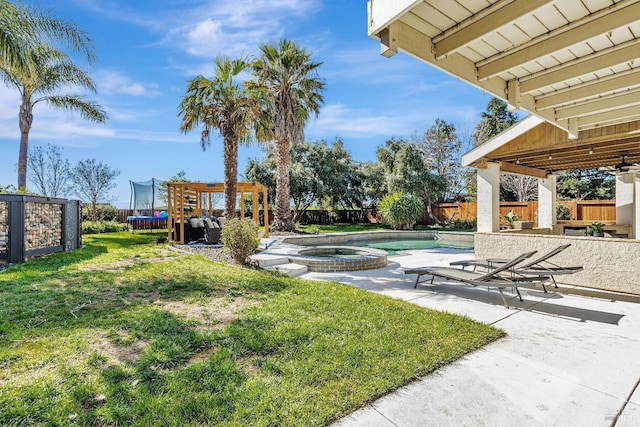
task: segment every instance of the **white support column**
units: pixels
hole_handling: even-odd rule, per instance
[[[634,190],[633,210],[634,212],[633,219],[631,223],[631,232],[629,238],[640,240],[640,174],[634,174],[633,180],[635,189]]]
[[[499,231],[500,217],[499,209],[500,205],[500,166],[496,163],[488,162],[485,168],[477,168],[477,228],[478,232],[495,232]]]
[[[616,185],[615,189],[616,205],[616,224],[621,225],[632,225],[635,213],[634,210],[634,183],[635,181],[633,173],[620,173],[616,175]]]
[[[543,228],[552,228],[556,223],[556,175],[547,175],[547,178],[543,179],[538,179],[538,227]]]

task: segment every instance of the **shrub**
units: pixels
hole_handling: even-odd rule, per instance
[[[97,221],[115,221],[118,217],[118,209],[108,204],[97,204],[96,207],[96,216]],[[91,217],[92,205],[84,205],[82,209],[82,213],[83,221],[90,221]]]
[[[509,229],[513,229],[515,221],[519,221],[521,219],[520,218],[515,211],[511,209],[507,214],[502,215],[502,218],[507,222],[508,226]]]
[[[456,229],[471,230],[476,230],[477,228],[477,218],[472,218],[474,219],[464,220],[458,219],[454,220],[453,225],[452,223],[452,228]]]
[[[571,210],[570,206],[563,204],[558,203],[556,206],[556,219],[559,220],[570,220],[571,218]]]
[[[241,264],[248,264],[248,257],[254,253],[258,247],[260,240],[258,236],[259,229],[257,224],[252,219],[242,219],[234,218],[224,222],[221,234],[221,240],[225,246],[225,250],[229,251],[234,259]]]
[[[381,200],[379,207],[379,211],[384,221],[390,226],[395,229],[411,229],[417,220],[422,216],[423,208],[423,202],[419,199],[409,194],[403,194],[398,192],[387,196]]]
[[[120,223],[112,221],[82,221],[82,230],[83,234],[94,234],[116,232],[124,231],[128,231],[129,227],[128,224]]]

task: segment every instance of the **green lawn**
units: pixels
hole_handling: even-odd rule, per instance
[[[297,227],[299,231],[316,233],[316,232],[321,234],[343,232],[352,232],[373,231],[390,229],[388,226],[381,224],[346,224],[338,223],[340,224],[320,225],[316,225],[312,224],[308,225],[300,225]]]
[[[83,249],[31,261],[0,272],[0,425],[260,425],[325,425],[387,393],[502,336],[503,332],[463,317],[427,310],[396,300],[335,283],[307,281],[215,263],[199,255],[180,253],[154,241],[161,233],[120,233],[85,237]]]

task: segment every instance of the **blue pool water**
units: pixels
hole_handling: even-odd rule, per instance
[[[359,240],[339,243],[340,246],[353,246],[373,248],[386,251],[390,255],[395,255],[399,252],[407,250],[423,249],[444,248],[467,249],[473,249],[473,242],[449,241],[442,239],[374,239],[372,240]],[[317,246],[336,246],[336,242],[329,244],[321,244]]]

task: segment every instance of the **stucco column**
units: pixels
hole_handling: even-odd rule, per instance
[[[499,198],[500,194],[500,169],[499,164],[490,162],[486,166],[486,168],[477,168],[477,228],[478,232],[499,232],[500,216],[499,210],[500,204]]]
[[[552,228],[556,223],[556,175],[547,175],[547,178],[542,179],[538,179],[538,227],[543,228]]]
[[[633,177],[634,184],[634,188],[633,211],[634,211],[633,218],[631,224],[631,233],[630,238],[640,240],[640,174],[634,174]]]
[[[616,175],[615,199],[616,201],[616,224],[623,225],[632,225],[633,223],[635,213],[634,210],[634,186],[635,179],[633,173],[620,173]]]

